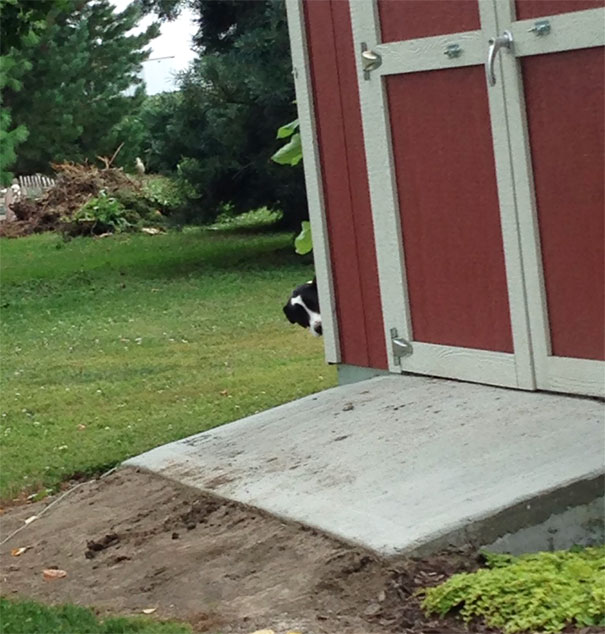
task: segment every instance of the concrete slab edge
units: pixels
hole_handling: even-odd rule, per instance
[[[227,502],[255,512],[265,517],[270,517],[286,525],[293,526],[307,531],[311,530],[321,534],[345,546],[354,548],[370,555],[375,558],[385,559],[385,555],[373,549],[318,526],[267,510],[248,503],[230,498],[208,489],[203,489],[193,484],[187,483],[176,477],[150,469],[145,466],[135,464],[129,460],[124,462],[116,468],[148,473],[156,477],[165,479],[181,487],[207,496],[221,502]]]
[[[504,535],[513,534],[520,530],[546,522],[552,516],[573,508],[585,506],[603,497],[605,490],[605,474],[600,473],[545,491],[539,495],[513,503],[482,517],[467,518],[454,527],[439,534],[429,535],[422,543],[400,550],[395,554],[410,554],[423,556],[449,546],[461,546],[469,544],[477,548],[491,544]]]
[[[592,503],[604,495],[605,487],[605,473],[592,474],[586,478],[560,485],[533,497],[519,500],[497,509],[487,515],[464,518],[454,526],[450,525],[443,530],[429,534],[420,540],[416,540],[403,548],[390,547],[386,546],[378,549],[335,532],[330,531],[315,522],[304,522],[294,516],[277,512],[224,496],[214,491],[182,480],[183,473],[151,469],[137,461],[137,457],[122,463],[121,467],[139,469],[167,479],[178,484],[225,501],[234,502],[243,506],[276,518],[282,522],[316,530],[341,543],[361,549],[383,558],[395,558],[401,556],[416,556],[421,557],[449,547],[471,546],[477,548],[490,544],[502,537],[545,522],[553,515]]]

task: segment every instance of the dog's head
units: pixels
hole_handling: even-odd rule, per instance
[[[322,324],[320,312],[316,280],[315,277],[313,280],[295,288],[290,297],[283,310],[290,323],[297,324],[305,328],[309,328],[311,333],[315,336],[322,336]]]

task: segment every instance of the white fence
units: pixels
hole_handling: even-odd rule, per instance
[[[9,206],[13,203],[24,198],[36,198],[55,185],[55,179],[39,174],[23,176],[13,179],[13,183],[7,188],[0,189],[0,220],[13,220],[16,219]]]

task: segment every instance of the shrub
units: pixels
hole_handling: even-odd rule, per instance
[[[132,217],[129,221],[127,210],[121,202],[113,196],[109,196],[105,190],[101,190],[98,196],[92,198],[83,205],[73,216],[72,229],[77,229],[68,233],[97,234],[107,232],[121,232],[133,226]]]
[[[580,626],[605,625],[605,547],[553,552],[543,552],[515,557],[508,555],[485,554],[488,567],[472,573],[455,574],[441,585],[422,591],[426,594],[422,604],[426,614],[436,613],[443,617],[452,610],[458,610],[461,617],[467,622],[476,617],[483,618],[488,625],[501,628],[507,633],[530,631],[551,633],[560,632],[566,625],[573,624]]]
[[[241,214],[235,215],[231,206],[227,205],[223,207],[223,212],[217,217],[216,222],[211,225],[209,229],[220,231],[238,231],[247,232],[261,231],[273,228],[281,220],[283,213],[278,210],[272,210],[264,207]]]
[[[122,189],[115,192],[114,196],[120,205],[126,209],[126,219],[132,224],[137,224],[142,220],[149,221],[159,219],[158,213],[160,210],[156,204],[145,196],[142,192],[126,189]]]
[[[143,183],[143,194],[145,198],[164,214],[180,208],[185,204],[187,199],[184,186],[172,178],[166,176],[156,175],[146,177]]]

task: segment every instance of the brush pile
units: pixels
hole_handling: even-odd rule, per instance
[[[0,236],[17,237],[48,231],[56,231],[71,235],[99,233],[108,229],[101,223],[84,222],[78,214],[86,204],[100,196],[115,198],[129,217],[129,226],[158,212],[150,201],[145,198],[140,182],[129,176],[120,169],[108,167],[101,169],[89,164],[62,163],[51,165],[56,173],[56,184],[36,199],[23,198],[10,206],[16,217],[16,221],[0,223]]]

